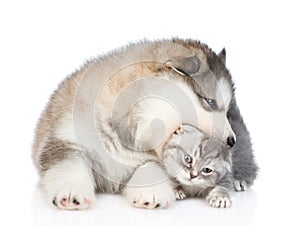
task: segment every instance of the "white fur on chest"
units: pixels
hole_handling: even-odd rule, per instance
[[[87,165],[93,169],[95,180],[99,187],[104,191],[113,193],[118,192],[121,184],[129,179],[128,178],[135,169],[137,167],[147,161],[153,159],[153,157],[146,153],[135,152],[128,150],[122,146],[117,138],[117,136],[107,124],[106,122],[102,121],[102,131],[97,131],[87,123],[83,116],[81,121],[74,122],[74,120],[71,113],[65,115],[65,117],[61,119],[60,123],[56,130],[56,136],[58,139],[72,143],[71,147],[80,152],[85,159]]]

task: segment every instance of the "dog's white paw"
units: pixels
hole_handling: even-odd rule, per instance
[[[136,207],[141,208],[151,209],[160,208],[164,208],[168,207],[171,203],[171,202],[175,200],[175,195],[172,189],[164,183],[161,184],[144,187],[127,187],[124,193],[131,204]]]
[[[81,191],[71,190],[63,190],[59,192],[53,197],[52,203],[56,206],[61,209],[68,210],[81,210],[89,208],[95,200],[96,199],[94,194],[89,194],[85,192]]]
[[[184,191],[180,188],[177,188],[174,190],[175,194],[176,200],[182,200],[186,199],[187,196]]]
[[[235,180],[234,183],[234,187],[236,191],[243,191],[247,190],[248,186],[246,181],[242,180]]]
[[[66,160],[62,161],[46,171],[42,179],[41,183],[48,199],[52,204],[61,209],[68,210],[79,210],[86,209],[91,206],[96,199],[95,197],[93,180],[84,162],[79,159]]]
[[[206,201],[211,205],[209,206],[220,208],[227,208],[231,206],[231,201],[228,192],[226,188],[220,187],[218,186],[211,191],[206,198]]]

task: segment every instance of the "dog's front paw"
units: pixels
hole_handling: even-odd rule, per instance
[[[94,194],[89,194],[81,191],[69,190],[63,190],[59,192],[53,197],[52,204],[61,209],[68,210],[81,210],[89,208],[92,204],[94,202],[95,198]]]
[[[219,186],[217,186],[210,192],[206,198],[206,201],[211,205],[209,206],[220,208],[227,208],[231,206],[231,201],[227,189]]]
[[[172,189],[164,183],[160,184],[146,187],[127,187],[124,193],[131,204],[136,207],[141,208],[151,209],[160,208],[165,208],[169,206],[174,199],[175,201],[175,195]]]
[[[236,191],[243,191],[247,190],[248,186],[247,182],[243,180],[234,180],[234,187]]]
[[[55,206],[61,209],[68,210],[79,210],[86,209],[92,205],[95,200],[94,181],[90,171],[85,161],[83,161],[81,157],[73,156],[68,159],[61,161],[46,171],[42,178],[41,183],[46,195],[48,200]]]

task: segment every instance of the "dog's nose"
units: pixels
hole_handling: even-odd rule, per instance
[[[233,147],[235,145],[235,141],[236,142],[234,137],[232,136],[231,136],[227,138],[227,144],[229,147]]]

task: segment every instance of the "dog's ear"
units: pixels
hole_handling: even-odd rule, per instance
[[[224,48],[219,52],[218,56],[220,60],[221,60],[224,65],[226,64],[226,49]]]
[[[194,57],[189,57],[185,58],[177,57],[170,60],[166,62],[166,65],[171,68],[178,73],[184,75],[189,75],[187,76],[194,74],[199,71],[200,67],[200,61],[198,57],[196,56],[192,56]]]

